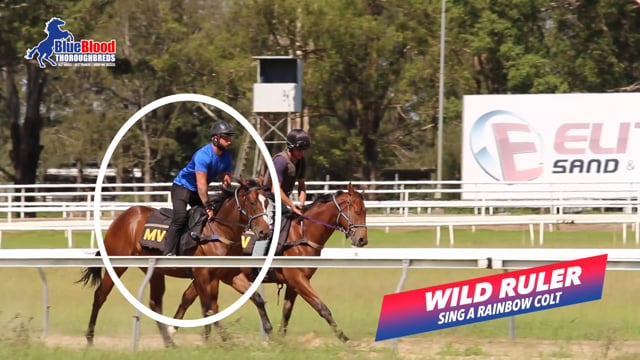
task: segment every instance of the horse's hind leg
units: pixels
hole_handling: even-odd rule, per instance
[[[250,299],[254,304],[258,310],[262,325],[263,330],[267,335],[271,334],[273,328],[271,323],[268,317],[265,306],[265,302],[263,298],[258,292],[254,292]],[[251,284],[247,278],[244,273],[240,273],[233,277],[232,279],[227,276],[223,277],[223,281],[231,286],[237,291],[242,294],[246,293],[249,288]]]
[[[303,278],[303,280],[296,283],[294,286],[295,291],[301,296],[318,312],[320,316],[324,318],[331,327],[334,332],[339,339],[344,342],[350,341],[349,339],[338,326],[334,319],[330,310],[319,297],[311,286],[307,278]]]
[[[194,302],[198,295],[194,282],[192,281],[187,288],[183,293],[181,300],[181,302],[178,307],[174,315],[174,319],[183,319],[185,315],[187,310]],[[178,327],[170,327],[168,330],[172,337],[178,329]]]
[[[105,272],[104,276],[98,287],[96,289],[94,293],[94,299],[88,328],[85,336],[89,346],[93,345],[96,323],[98,314],[102,306],[105,302],[114,285],[113,281],[110,276],[109,273]],[[128,269],[126,268],[114,268],[115,273],[119,278]]]
[[[162,310],[163,296],[165,292],[165,279],[164,275],[158,274],[153,274],[150,283],[150,300],[149,305],[150,309],[159,314],[162,314]],[[157,322],[157,325],[166,347],[175,347],[175,344],[170,334],[169,333],[166,325],[160,322]]]
[[[45,66],[43,62],[43,54],[39,52],[39,54],[37,58],[37,60],[39,64],[40,68],[45,68]]]
[[[44,55],[43,60],[47,61],[50,65],[55,66],[57,66],[57,63],[52,59],[53,53],[48,53],[50,54],[45,54],[45,57]]]

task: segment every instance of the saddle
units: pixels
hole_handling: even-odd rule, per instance
[[[187,211],[188,220],[186,226],[181,233],[178,244],[178,253],[183,253],[195,247],[201,242],[214,241],[218,239],[217,235],[202,237],[202,230],[208,218],[206,211],[203,206],[194,206]],[[165,236],[171,220],[173,210],[168,208],[162,208],[153,211],[147,219],[140,243],[143,248],[163,252]]]

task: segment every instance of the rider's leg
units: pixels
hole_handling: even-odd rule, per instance
[[[171,192],[173,212],[172,217],[165,239],[165,245],[163,255],[176,255],[176,246],[181,233],[187,220],[187,205],[191,196],[191,191],[179,185],[173,184]]]

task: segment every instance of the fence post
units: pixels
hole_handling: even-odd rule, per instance
[[[20,216],[21,219],[24,219],[24,215],[25,215],[24,211],[25,201],[25,195],[24,197],[25,192],[25,188],[22,188],[21,190],[20,203],[21,207]]]
[[[149,265],[147,269],[147,272],[140,287],[138,291],[137,297],[138,301],[142,302],[144,291],[150,280],[154,272],[156,263],[156,259],[152,258],[149,261]],[[140,311],[136,309],[136,311],[133,316],[133,323],[132,346],[132,351],[136,352],[139,338],[139,324],[141,315]],[[166,326],[165,324],[161,324],[161,326]]]
[[[13,200],[12,202],[13,197],[12,195],[8,195],[8,206],[9,210],[7,214],[8,214],[7,216],[8,222],[11,222],[12,218],[12,214],[13,214],[12,210],[13,204]]]
[[[90,220],[91,219],[92,205],[91,197],[91,193],[88,193],[87,196],[87,205],[86,216],[86,220]]]

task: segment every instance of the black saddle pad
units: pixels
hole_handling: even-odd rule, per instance
[[[173,209],[165,208],[153,210],[147,219],[140,244],[143,248],[151,250],[163,251],[164,248],[165,238],[171,219]],[[182,253],[197,246],[200,240],[200,235],[207,218],[206,211],[200,206],[192,207],[188,212],[188,221],[187,225],[181,234],[178,246],[178,253]],[[218,237],[209,237],[205,240],[214,240]]]

